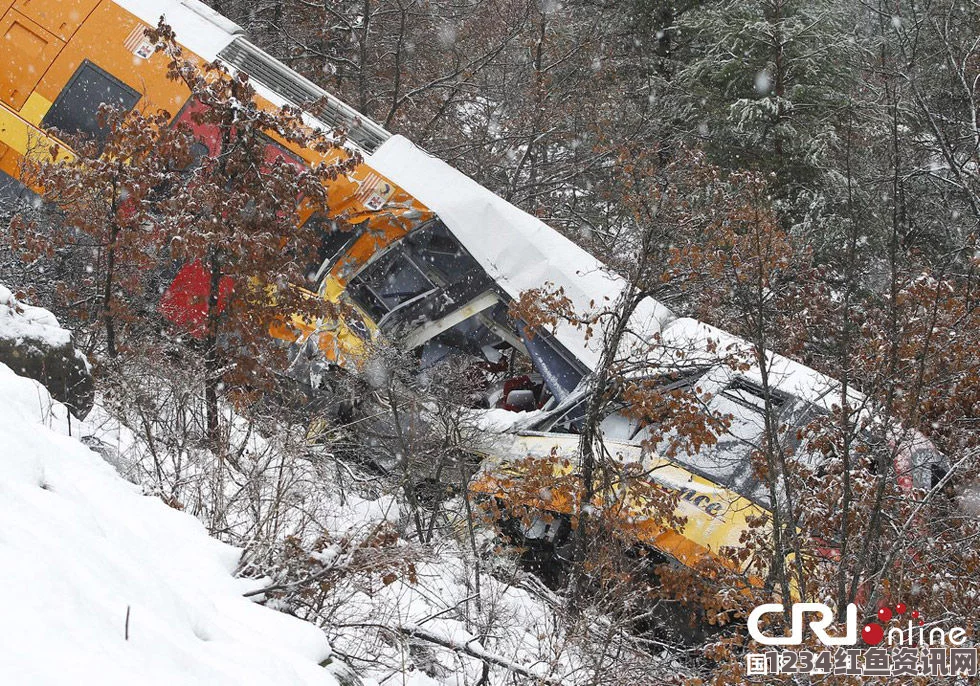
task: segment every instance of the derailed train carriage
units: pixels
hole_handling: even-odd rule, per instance
[[[492,363],[500,353],[527,355],[541,381],[521,377],[504,383],[496,405],[509,410],[532,410],[516,419],[507,433],[489,436],[474,449],[484,460],[484,468],[470,487],[516,513],[531,508],[547,513],[532,524],[521,526],[523,537],[548,541],[552,550],[567,542],[576,505],[549,489],[545,500],[523,488],[520,474],[530,456],[551,465],[556,480],[577,472],[578,433],[588,399],[590,378],[599,363],[603,337],[562,322],[553,333],[539,331],[529,338],[522,323],[507,320],[507,305],[524,291],[550,283],[561,287],[575,312],[583,313],[613,304],[627,284],[587,252],[534,217],[518,209],[404,139],[395,137],[380,147],[367,161],[434,211],[437,218],[416,233],[392,244],[381,258],[360,270],[346,292],[386,335],[408,347],[418,348],[424,363],[455,353],[483,354]],[[840,382],[778,354],[767,353],[766,388],[750,344],[717,328],[676,315],[660,302],[647,297],[635,310],[629,328],[647,359],[647,375],[663,379],[667,388],[695,392],[708,412],[731,422],[715,445],[665,459],[650,444],[650,429],[626,411],[613,412],[601,422],[606,450],[621,466],[632,465],[657,487],[680,494],[675,514],[687,521],[682,529],[665,526],[627,489],[611,495],[620,513],[620,528],[628,540],[657,551],[666,561],[694,565],[708,557],[744,572],[751,560],[735,564],[724,549],[738,549],[751,522],[770,508],[771,491],[754,470],[751,455],[762,443],[767,411],[783,426],[801,428],[842,404]],[[896,426],[886,431],[898,486],[907,491],[932,488],[941,479],[949,465],[922,434]],[[792,431],[785,431],[783,448],[818,471],[823,460]],[[869,407],[865,396],[850,388],[847,400],[852,409]],[[441,267],[447,254],[460,266],[455,281]],[[725,357],[747,362],[735,371]],[[400,300],[377,305],[387,292]],[[660,342],[651,353],[646,344],[656,336]],[[427,236],[440,235],[435,251]],[[607,492],[595,502],[611,502]]]
[[[393,136],[251,44],[237,26],[196,0],[0,0],[0,62],[8,68],[0,74],[0,197],[8,199],[32,195],[18,180],[23,156],[44,155],[56,139],[49,129],[100,136],[97,113],[100,104],[175,111],[174,122],[188,122],[197,105],[182,85],[166,79],[166,57],[154,53],[143,32],[163,15],[186,50],[204,61],[219,60],[249,76],[262,106],[273,108],[288,104],[306,108],[308,125],[330,130],[339,125],[349,131],[348,148],[363,155],[363,164],[329,185],[330,216],[301,213],[301,220],[321,227],[322,244],[310,248],[310,271],[319,297],[348,304],[356,316],[344,321],[293,322],[300,336],[289,341],[334,365],[356,365],[370,340],[381,336],[417,353],[424,366],[461,353],[496,363],[504,356],[522,355],[529,359],[537,374],[505,382],[499,401],[501,408],[534,411],[515,417],[514,430],[486,441],[487,466],[472,488],[508,502],[500,477],[508,461],[563,452],[574,457],[577,427],[590,375],[599,363],[601,335],[589,338],[571,325],[529,338],[507,309],[525,290],[551,283],[561,287],[575,309],[586,312],[594,301],[614,302],[626,284],[588,253],[540,221],[513,206],[399,136]],[[763,397],[757,368],[734,374],[713,358],[708,340],[726,339],[736,346],[745,343],[690,319],[678,318],[664,305],[648,298],[635,313],[632,330],[699,351],[682,365],[668,361],[650,373],[679,373],[683,382],[703,388],[710,409],[733,417],[732,427],[713,449],[664,461],[643,447],[644,430],[624,414],[612,414],[603,424],[606,442],[625,461],[648,463],[658,485],[681,492],[679,513],[689,519],[683,530],[665,529],[647,519],[629,535],[686,565],[737,543],[749,516],[769,508],[768,495],[753,475],[748,455],[762,432]],[[769,375],[780,420],[798,426],[840,401],[839,384],[781,356],[772,355]],[[899,483],[905,488],[931,486],[945,465],[925,439],[912,431],[895,451]],[[185,326],[200,318],[192,303],[206,301],[206,285],[187,264],[164,296],[166,316]],[[315,152],[271,138],[267,155],[301,165],[330,160]],[[196,129],[205,153],[213,151],[217,131]],[[568,515],[569,503],[537,503],[543,509]],[[351,231],[331,230],[340,215],[355,228]],[[539,535],[558,536],[546,527]]]

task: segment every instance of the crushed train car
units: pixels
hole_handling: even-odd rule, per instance
[[[610,458],[613,486],[599,491],[591,505],[606,510],[624,542],[658,551],[664,561],[694,567],[708,561],[742,573],[746,584],[763,585],[764,568],[753,566],[754,558],[740,555],[750,530],[761,526],[768,531],[773,492],[753,467],[753,454],[764,441],[767,390],[771,416],[788,430],[782,433],[782,450],[818,474],[825,465],[826,456],[810,447],[796,430],[829,413],[842,397],[839,382],[775,353],[768,356],[768,390],[764,388],[758,366],[735,370],[720,360],[716,350],[750,345],[722,331],[691,319],[678,319],[664,327],[660,338],[672,350],[684,350],[683,360],[668,354],[649,370],[672,389],[682,387],[700,399],[706,412],[726,417],[729,423],[716,442],[697,451],[672,451],[669,459],[663,456],[671,436],[661,437],[659,445],[651,436],[651,429],[625,412],[611,414],[603,420],[604,447]],[[579,449],[578,427],[585,413],[588,388],[585,384],[553,408],[516,420],[506,435],[489,434],[479,448],[483,465],[473,482],[472,490],[496,501],[518,527],[523,538],[545,542],[557,553],[570,542],[570,523],[576,517],[579,504],[568,499],[569,488],[529,491],[520,474],[535,473],[539,480],[542,467],[558,482],[579,476],[575,459]],[[894,427],[884,451],[893,462],[897,487],[906,492],[935,487],[949,468],[948,462],[920,432]],[[649,486],[677,495],[676,506],[671,512],[652,511],[643,500]],[[852,389],[848,396],[851,407],[860,407],[866,398]],[[663,524],[668,516],[686,521],[680,528]],[[867,433],[860,439],[872,450],[878,439]],[[832,541],[821,545],[826,556],[835,555]],[[543,514],[526,521],[527,510]],[[537,461],[536,470],[529,467],[529,460]]]
[[[503,437],[490,436],[482,452],[486,463],[472,488],[519,508],[530,502],[521,487],[512,495],[502,485],[518,476],[513,467],[529,456],[549,460],[557,453],[573,458],[572,467],[556,462],[556,479],[574,470],[578,425],[583,415],[590,376],[599,362],[602,335],[589,335],[568,323],[560,323],[554,333],[540,332],[530,338],[521,324],[506,319],[506,306],[524,291],[549,282],[561,287],[577,312],[589,312],[594,302],[613,303],[627,284],[592,256],[536,218],[521,211],[407,141],[395,136],[373,153],[368,161],[435,212],[444,252],[449,247],[454,259],[465,263],[456,282],[419,278],[442,259],[412,235],[393,244],[380,265],[369,264],[357,279],[407,294],[405,300],[384,311],[371,308],[370,296],[356,289],[347,291],[377,321],[381,331],[407,347],[418,347],[424,364],[457,351],[486,356],[491,363],[503,349],[528,356],[538,377],[523,377],[505,381],[496,406],[516,410],[537,410]],[[699,393],[707,412],[731,418],[716,445],[664,459],[649,445],[647,429],[627,412],[612,413],[601,423],[606,447],[622,464],[638,464],[662,487],[682,493],[676,513],[689,521],[682,530],[666,530],[649,517],[638,523],[641,508],[626,504],[622,525],[634,539],[686,565],[710,555],[726,564],[725,547],[737,547],[748,518],[770,508],[770,491],[755,475],[750,457],[763,435],[767,394],[759,367],[750,363],[740,372],[723,362],[719,350],[753,361],[750,343],[695,320],[676,316],[663,304],[646,297],[634,314],[629,327],[638,340],[623,343],[641,348],[656,335],[662,352],[647,358],[647,374]],[[769,410],[780,424],[797,429],[842,403],[839,382],[778,354],[766,355]],[[945,472],[947,463],[921,434],[895,427],[893,451],[897,483],[902,489],[931,488]],[[820,458],[800,442],[795,431],[787,431],[785,450],[816,467]],[[535,502],[535,506],[567,518],[573,506],[569,502]],[[847,400],[854,407],[862,407],[867,399],[852,389]]]

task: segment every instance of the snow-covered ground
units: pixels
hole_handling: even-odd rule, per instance
[[[65,408],[52,400],[38,383],[18,376],[0,364],[0,522],[0,577],[6,590],[0,626],[0,684],[95,683],[106,684],[336,684],[336,680],[319,663],[331,654],[324,633],[310,624],[260,606],[242,597],[257,582],[234,578],[240,551],[208,537],[199,521],[141,493],[118,475],[100,456],[66,434],[68,426]]]
[[[287,555],[275,544],[269,553],[268,544],[252,545],[250,559],[264,558],[249,570],[272,575],[274,584],[287,586],[315,576],[315,581],[292,587],[291,592],[257,597],[269,606],[297,613],[323,629],[338,660],[347,664],[366,686],[396,684],[403,686],[471,686],[480,683],[486,663],[491,684],[606,684],[605,678],[593,682],[595,675],[628,664],[656,683],[679,670],[671,655],[651,654],[600,618],[580,625],[573,636],[563,615],[563,602],[522,569],[507,550],[498,547],[492,527],[477,521],[471,540],[465,505],[460,497],[445,503],[436,521],[433,542],[423,545],[410,538],[413,526],[400,486],[361,473],[338,457],[320,452],[318,458],[292,452],[281,437],[259,439],[242,426],[235,432],[247,443],[240,462],[256,498],[246,498],[238,484],[246,476],[237,474],[226,482],[227,490],[221,495],[227,513],[216,526],[243,540],[274,517],[280,525],[279,539],[292,538],[301,549]],[[98,403],[83,430],[96,434],[122,472],[140,480],[148,490],[156,487],[140,437],[115,421]],[[214,500],[213,494],[195,485],[212,483],[210,467],[202,463],[178,480],[186,486],[178,498],[190,510],[196,510],[195,499]],[[490,412],[485,423],[491,427],[503,423]],[[274,514],[261,508],[269,502],[281,503]]]
[[[234,578],[241,551],[209,537],[198,520],[145,496],[76,438],[82,425],[40,385],[0,365],[0,578],[5,592],[0,621],[0,684],[315,684],[331,686],[339,682],[320,663],[331,654],[325,635],[313,625],[248,601],[242,594],[256,587],[258,581]],[[68,334],[47,311],[16,304],[8,291],[0,286],[0,336],[67,341]]]

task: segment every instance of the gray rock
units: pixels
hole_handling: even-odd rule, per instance
[[[16,374],[36,380],[45,386],[53,398],[65,404],[77,418],[85,418],[94,404],[94,384],[86,357],[75,348],[70,332],[62,328],[55,317],[47,310],[22,303],[4,286],[0,284],[0,362],[11,368]]]
[[[16,374],[36,380],[46,387],[52,397],[66,405],[77,418],[84,418],[92,408],[94,401],[94,383],[85,358],[72,344],[53,346],[47,341],[26,338],[14,339],[0,337],[0,361],[12,369]]]

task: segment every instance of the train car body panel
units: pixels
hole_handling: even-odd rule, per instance
[[[103,5],[116,5],[149,26],[155,27],[162,18],[173,28],[180,44],[205,61],[210,62],[216,59],[219,53],[238,36],[244,33],[243,29],[233,22],[198,0],[106,0]]]
[[[708,558],[744,572],[749,562],[737,563],[726,553],[742,546],[741,537],[750,530],[749,519],[765,514],[763,508],[736,493],[650,453],[641,446],[609,441],[606,445],[617,467],[633,466],[633,474],[643,473],[643,484],[677,495],[677,507],[671,514],[686,521],[682,527],[672,528],[663,524],[663,515],[653,511],[648,502],[649,495],[639,488],[616,486],[597,495],[593,507],[602,509],[616,525],[618,533],[632,542],[650,546],[688,566],[694,566]],[[578,436],[569,435],[521,433],[489,439],[478,451],[486,458],[482,469],[473,482],[472,491],[500,500],[510,508],[522,507],[575,517],[576,505],[559,485],[577,472]],[[527,459],[542,461],[553,476],[555,487],[536,494],[528,494],[522,482]]]
[[[46,27],[65,42],[70,39],[77,29],[101,0],[61,0],[57,2],[39,2],[35,0],[15,0],[14,8],[40,25]]]
[[[14,9],[9,9],[0,21],[0,59],[4,60],[5,67],[0,76],[0,95],[5,103],[18,110],[22,107],[43,75],[64,46],[64,42],[45,28]]]

